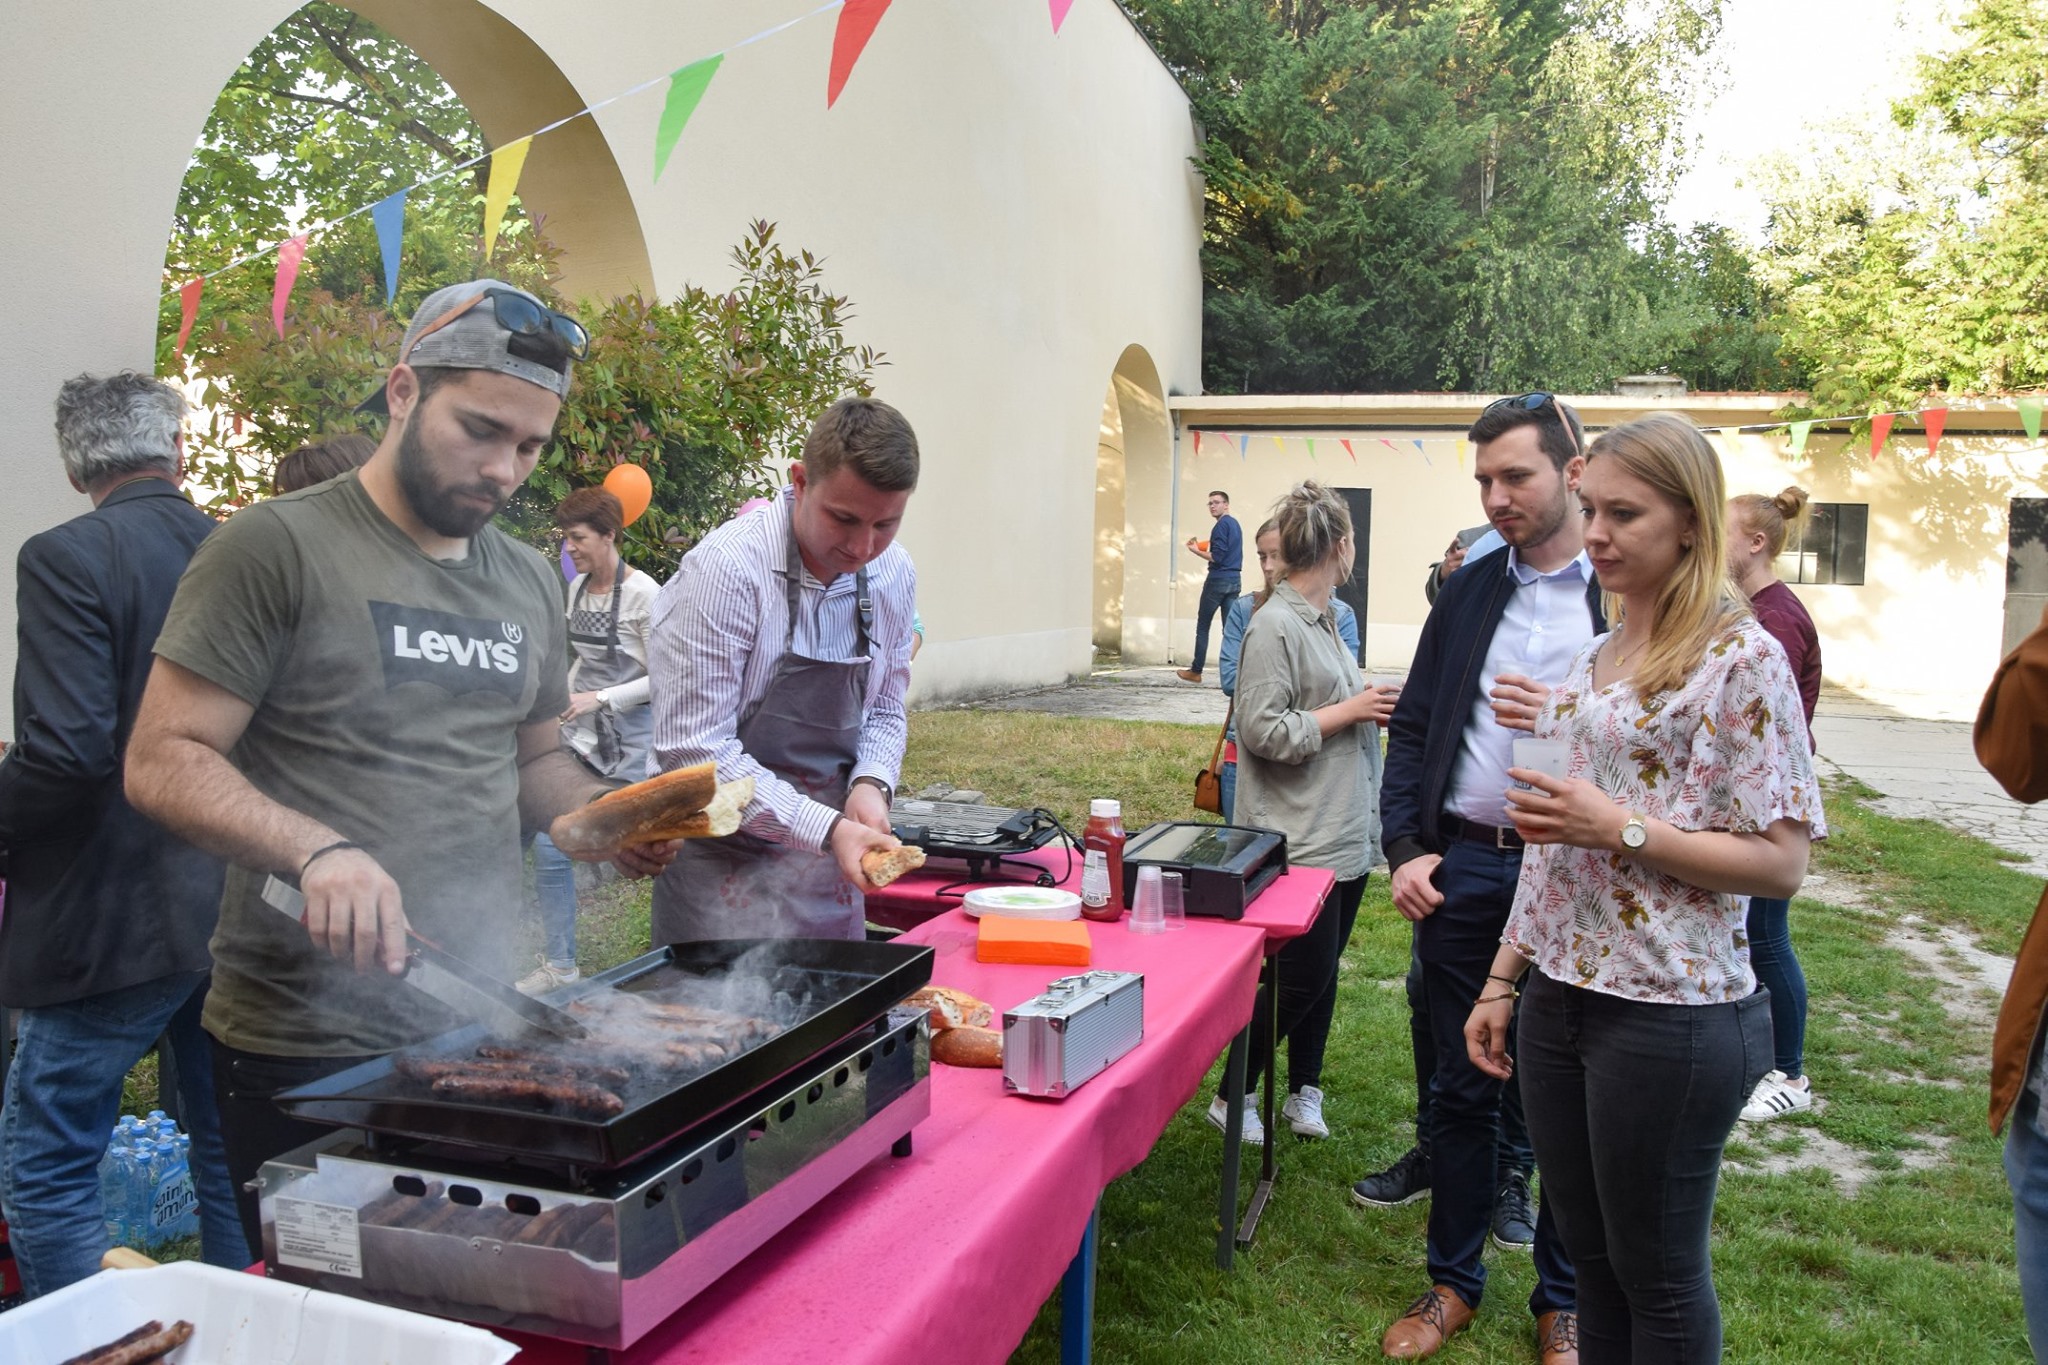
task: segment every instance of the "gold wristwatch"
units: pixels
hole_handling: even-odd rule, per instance
[[[1632,852],[1639,851],[1646,846],[1648,835],[1648,826],[1646,818],[1639,813],[1631,811],[1620,831],[1620,840],[1625,850]]]

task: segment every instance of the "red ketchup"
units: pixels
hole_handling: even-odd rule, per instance
[[[1104,852],[1109,874],[1109,896],[1106,904],[1099,906],[1089,904],[1084,900],[1081,913],[1085,919],[1103,922],[1114,922],[1120,919],[1125,908],[1124,891],[1123,851],[1127,836],[1121,821],[1120,800],[1095,799],[1090,801],[1090,815],[1082,836],[1083,851],[1099,850]]]

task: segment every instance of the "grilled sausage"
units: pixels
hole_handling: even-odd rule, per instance
[[[449,1098],[485,1103],[501,1103],[511,1101],[535,1101],[597,1117],[611,1117],[624,1111],[624,1102],[616,1093],[591,1083],[559,1077],[457,1074],[443,1076],[430,1083],[434,1093]]]
[[[564,1054],[550,1053],[504,1045],[484,1044],[476,1048],[479,1058],[489,1061],[523,1065],[533,1072],[558,1073],[610,1087],[624,1086],[630,1081],[630,1073],[623,1068]]]
[[[192,1323],[180,1320],[167,1327],[155,1320],[107,1345],[72,1358],[62,1365],[139,1365],[158,1358],[189,1340],[195,1330]]]

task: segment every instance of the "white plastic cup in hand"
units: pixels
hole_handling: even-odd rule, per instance
[[[1161,870],[1155,866],[1148,865],[1139,867],[1134,901],[1127,926],[1130,932],[1144,934],[1157,934],[1165,931]]]
[[[1552,739],[1518,738],[1512,741],[1513,767],[1540,772],[1561,781],[1566,778],[1570,751],[1567,741]],[[1530,784],[1518,781],[1517,786],[1524,790],[1535,790]]]
[[[1185,929],[1186,921],[1182,873],[1163,870],[1161,877],[1162,912],[1164,928],[1169,931]]]

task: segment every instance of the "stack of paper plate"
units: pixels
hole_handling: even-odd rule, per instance
[[[979,918],[984,912],[1017,918],[1052,920],[1074,920],[1081,917],[1081,901],[1078,895],[1064,890],[1024,886],[978,888],[965,893],[962,910],[970,917]]]

